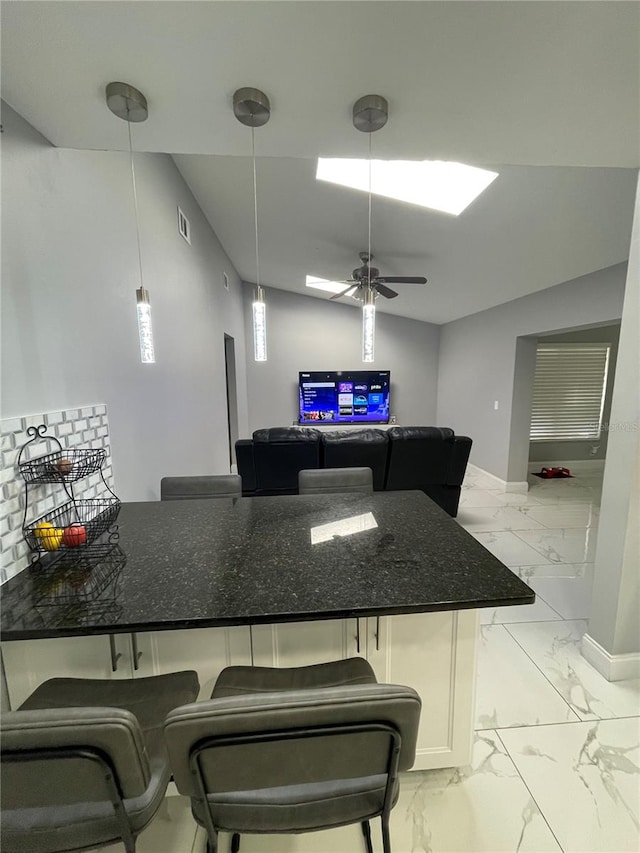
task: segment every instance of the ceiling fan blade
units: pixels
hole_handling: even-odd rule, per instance
[[[348,284],[348,285],[344,290],[331,296],[329,300],[335,300],[340,298],[346,295],[357,283],[352,281],[350,282],[344,282]]]
[[[394,284],[392,283],[413,284],[426,284],[428,280],[424,277],[392,277],[385,276],[376,278],[376,282],[387,283]]]
[[[398,293],[393,290],[389,288],[378,280],[374,286],[376,291],[383,296],[389,299],[397,297]]]

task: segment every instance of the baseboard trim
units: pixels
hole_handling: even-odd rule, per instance
[[[640,653],[630,653],[618,655],[612,655],[588,634],[584,634],[582,641],[581,651],[585,659],[604,677],[609,681],[618,681],[640,677]]]
[[[508,493],[520,493],[527,492],[529,488],[529,485],[527,481],[506,481],[487,471],[471,463],[468,463],[467,468],[472,470],[484,476],[489,478],[495,482],[495,488]]]

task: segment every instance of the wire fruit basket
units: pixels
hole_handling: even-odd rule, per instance
[[[32,551],[49,552],[61,550],[75,550],[90,545],[117,520],[121,504],[117,498],[104,498],[106,499],[71,500],[51,512],[47,513],[23,528],[25,538]]]
[[[102,448],[96,449],[76,449],[57,450],[56,451],[33,459],[20,462],[19,467],[20,472],[26,482],[33,483],[58,483],[63,479],[67,482],[74,482],[93,473],[100,471],[106,458],[106,450]]]

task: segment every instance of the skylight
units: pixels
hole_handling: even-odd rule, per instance
[[[446,161],[395,161],[371,160],[371,189],[374,194],[449,213],[457,216],[494,181],[498,173],[459,163]],[[369,188],[369,160],[318,158],[316,179],[368,192]]]
[[[318,289],[335,294],[343,291],[346,287],[345,283],[342,283],[323,279],[307,275],[306,278],[306,286]]]

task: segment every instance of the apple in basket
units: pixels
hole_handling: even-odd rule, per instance
[[[71,548],[77,547],[87,542],[87,533],[85,525],[74,523],[65,528],[63,532],[62,541],[65,546]]]

